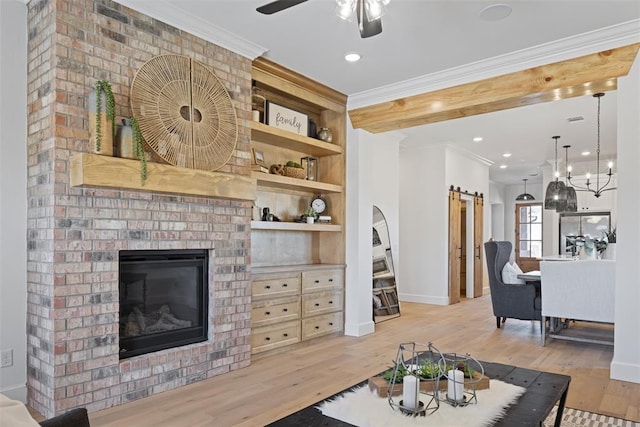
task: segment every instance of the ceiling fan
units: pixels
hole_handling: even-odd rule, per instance
[[[384,13],[384,8],[391,0],[336,0],[337,4],[337,8],[336,12],[339,17],[349,21],[354,12],[357,17],[360,34],[362,38],[374,36],[382,32],[382,27],[381,18]],[[306,0],[276,0],[255,9],[260,13],[270,15],[308,1]]]

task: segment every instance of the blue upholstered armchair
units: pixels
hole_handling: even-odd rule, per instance
[[[540,296],[536,291],[536,287],[532,284],[505,284],[502,279],[502,269],[509,260],[512,250],[512,246],[511,242],[505,241],[490,241],[484,243],[493,310],[496,320],[497,327],[500,328],[500,324],[505,322],[507,318],[512,318],[524,320],[541,320],[541,300]]]

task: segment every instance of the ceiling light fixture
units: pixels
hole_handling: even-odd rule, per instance
[[[510,153],[504,153],[503,156],[504,158],[508,158],[511,157],[512,154]]]
[[[337,5],[336,10],[336,15],[343,20],[351,21],[354,14],[356,15],[361,36],[364,38],[378,34],[382,31],[381,18],[384,14],[386,10],[386,6],[390,3],[390,0],[336,0]]]
[[[608,171],[606,175],[608,176],[607,182],[601,187],[600,184],[600,169],[599,165],[600,161],[600,132],[601,124],[600,120],[601,102],[601,98],[606,94],[602,93],[597,93],[591,96],[597,98],[597,138],[596,161],[596,185],[595,189],[590,188],[590,176],[588,173],[587,176],[586,187],[580,187],[571,182],[571,171],[568,171],[567,178],[568,182],[572,184],[577,191],[591,191],[595,197],[598,198],[606,191],[616,190],[617,187],[606,188],[610,182],[613,174],[612,172],[613,162],[608,162]]]
[[[360,60],[361,58],[361,56],[357,53],[349,53],[345,55],[345,60],[349,62],[356,62]]]
[[[544,207],[546,209],[553,209],[557,211],[559,205],[562,205],[562,201],[566,199],[565,184],[561,181],[559,181],[559,175],[557,159],[557,148],[559,136],[554,136],[555,142],[555,162],[554,179],[548,185],[546,189]]]
[[[580,154],[583,156],[587,156],[591,154],[591,152],[589,151],[584,151]]]
[[[499,169],[503,169],[507,168],[507,165],[503,164],[499,166],[501,168]]]
[[[482,142],[483,140],[483,138],[481,137],[474,137],[473,140],[475,142]]]
[[[526,188],[526,183],[528,179],[526,178],[525,178],[521,180],[525,181],[524,182],[524,192],[516,197],[515,201],[526,201],[535,200],[535,199],[531,194],[527,193]]]

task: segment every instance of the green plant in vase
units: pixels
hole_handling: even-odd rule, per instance
[[[141,133],[137,119],[133,116],[131,119],[131,125],[133,132],[134,155],[140,160],[140,170],[141,182],[143,186],[146,182],[147,176],[147,166],[145,153],[144,148],[144,140]]]
[[[109,140],[113,145],[113,136],[115,129],[114,125],[115,115],[115,100],[110,83],[105,80],[97,80],[94,86],[95,98],[95,111],[94,124],[95,132],[94,136],[95,152],[101,152],[103,139],[102,128],[103,122],[102,111],[103,97],[105,104],[106,124],[111,123],[110,136]],[[106,150],[110,155],[113,150]]]

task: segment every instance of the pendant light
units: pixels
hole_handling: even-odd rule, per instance
[[[612,172],[613,162],[609,162],[607,175],[609,177],[604,185],[600,186],[600,166],[599,168],[600,160],[600,112],[601,98],[606,94],[602,93],[597,93],[592,96],[598,99],[597,115],[597,139],[596,162],[596,184],[595,189],[591,188],[590,176],[587,173],[586,187],[581,187],[571,182],[571,169],[568,170],[567,179],[569,183],[574,186],[577,191],[590,191],[598,199],[604,191],[616,190],[617,187],[606,188],[610,182],[613,174]]]
[[[525,181],[524,182],[524,192],[516,197],[515,201],[526,201],[535,200],[535,199],[531,194],[527,193],[526,188],[526,183],[528,179],[526,178],[525,178],[521,180]]]
[[[570,145],[564,145],[563,147],[565,150],[565,192],[566,198],[558,203],[557,212],[577,212],[577,197],[575,189],[568,183],[567,178],[569,174],[568,159],[568,148],[570,148]]]
[[[561,136],[554,136],[553,139],[555,139],[555,168],[554,172],[555,178],[548,184],[545,195],[544,209],[553,209],[557,211],[558,205],[563,203],[561,202],[566,199],[565,184],[561,181],[559,181],[559,175],[557,159],[557,152],[558,140]]]

